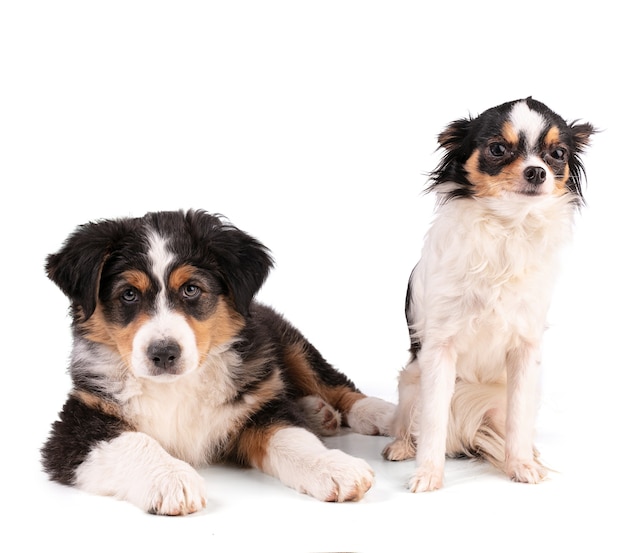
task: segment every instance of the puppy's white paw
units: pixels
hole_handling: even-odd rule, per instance
[[[381,399],[373,397],[365,397],[355,402],[347,415],[347,425],[356,432],[367,435],[390,435],[390,429],[392,420],[396,407],[395,405]]]
[[[543,480],[547,475],[547,469],[539,462],[535,460],[513,460],[511,459],[506,461],[506,473],[514,482],[529,483],[536,484]]]
[[[154,514],[177,516],[191,514],[206,507],[205,483],[202,477],[190,466],[186,463],[176,460],[176,463],[169,463],[153,474],[151,484],[146,496],[145,510]]]
[[[411,458],[415,458],[416,450],[415,445],[410,436],[406,438],[398,438],[386,446],[383,451],[382,454],[384,458],[390,461],[403,461]]]
[[[312,395],[299,398],[298,403],[304,415],[314,431],[320,435],[325,436],[331,436],[336,434],[341,426],[341,414],[328,403],[318,396]]]
[[[310,473],[305,477],[305,481],[299,490],[323,501],[332,502],[359,501],[374,483],[374,472],[364,460],[350,456],[339,450],[328,450],[317,458]]]
[[[410,491],[414,493],[420,492],[433,491],[442,487],[443,483],[443,468],[436,467],[429,463],[420,466],[411,478],[408,485]]]

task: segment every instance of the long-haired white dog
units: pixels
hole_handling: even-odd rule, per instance
[[[437,216],[426,238],[421,259],[411,274],[407,296],[406,313],[411,339],[411,358],[399,377],[399,400],[392,431],[396,439],[382,452],[388,460],[403,460],[416,455],[417,468],[408,485],[412,492],[435,490],[442,486],[446,454],[484,457],[517,482],[538,483],[547,473],[533,445],[538,393],[541,342],[557,268],[559,250],[570,237],[574,213],[584,201],[580,187],[585,173],[579,157],[595,130],[590,124],[569,124],[543,104],[530,98],[511,102],[490,109],[477,117],[454,121],[438,137],[444,156],[433,174],[430,189],[438,194]]]

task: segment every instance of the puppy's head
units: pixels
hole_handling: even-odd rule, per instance
[[[220,218],[201,211],[150,213],[141,218],[108,220],[83,225],[70,235],[59,252],[48,256],[46,268],[48,275],[70,299],[75,331],[82,339],[106,345],[119,355],[123,363],[137,376],[164,379],[190,372],[200,365],[210,352],[233,340],[244,325],[252,299],[263,283],[272,265],[272,260],[266,248],[253,238]]]
[[[487,110],[477,117],[458,120],[451,123],[439,136],[439,145],[445,152],[440,164],[431,175],[432,183],[429,189],[441,192],[445,200],[461,197],[497,197],[510,193],[531,197],[558,196],[569,193],[576,203],[584,203],[581,186],[584,170],[579,154],[583,151],[595,129],[589,123],[569,124],[545,105],[531,98],[503,104]]]

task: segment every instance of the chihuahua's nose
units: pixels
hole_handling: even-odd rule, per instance
[[[544,168],[536,166],[528,166],[524,171],[524,176],[528,183],[535,185],[540,185],[544,183],[546,179],[546,171]]]

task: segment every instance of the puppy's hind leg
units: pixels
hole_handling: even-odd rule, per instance
[[[319,396],[313,395],[308,395],[298,399],[297,402],[310,428],[317,434],[321,436],[332,436],[338,433],[341,426],[342,417],[340,412]]]
[[[358,433],[369,435],[388,435],[390,422],[395,406],[381,399],[366,396],[357,389],[353,382],[327,362],[317,350],[294,329],[289,330],[294,334],[293,341],[285,347],[286,369],[290,380],[301,397],[300,404],[308,419],[313,418],[318,427],[321,416],[322,435],[332,434],[334,423],[328,409],[332,409],[341,413],[341,422]],[[321,398],[327,405],[319,405],[312,397]]]
[[[348,426],[357,433],[368,435],[382,435],[386,436],[390,435],[391,424],[395,409],[395,405],[379,398],[366,396],[355,401],[352,406],[346,414],[346,421]]]

